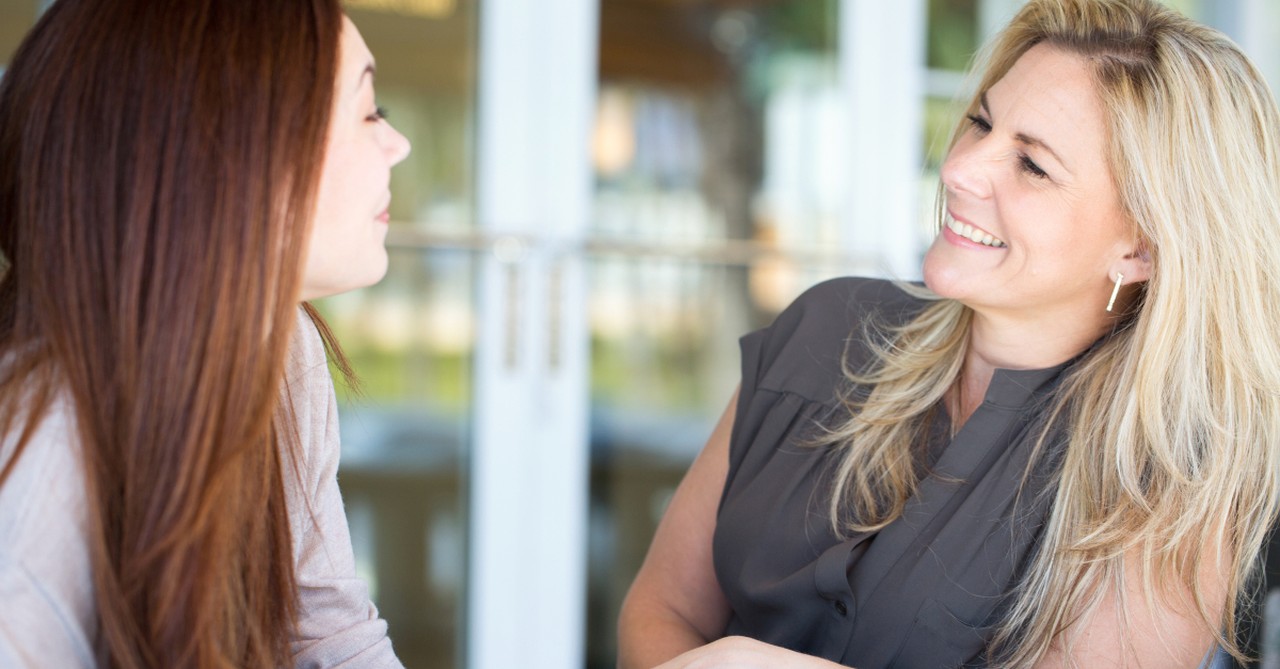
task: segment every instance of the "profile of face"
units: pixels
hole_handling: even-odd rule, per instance
[[[1101,320],[1117,273],[1124,273],[1124,284],[1146,280],[1149,269],[1125,217],[1107,158],[1107,131],[1103,108],[1085,58],[1044,43],[1024,53],[1004,76],[981,96],[981,105],[943,163],[941,175],[945,196],[945,219],[940,233],[926,254],[923,271],[926,285],[937,294],[959,300],[980,314],[1063,323],[1082,318]]]
[[[385,243],[389,219],[388,208],[391,198],[389,189],[390,169],[409,155],[410,145],[406,138],[388,124],[376,104],[374,90],[374,60],[360,33],[350,19],[344,17],[336,86],[325,155],[316,198],[316,207],[303,272],[302,299],[309,300],[375,284],[386,274],[388,260]]]

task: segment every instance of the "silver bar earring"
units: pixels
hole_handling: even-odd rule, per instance
[[[1117,273],[1117,275],[1111,295],[1106,307],[1106,312],[1111,312],[1112,310],[1122,284],[1124,276],[1122,273]]]

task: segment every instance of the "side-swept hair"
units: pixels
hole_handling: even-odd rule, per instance
[[[976,113],[981,98],[1029,48],[1042,43],[1081,56],[1091,69],[1108,127],[1109,163],[1135,238],[1151,256],[1152,274],[1110,336],[1073,367],[1061,386],[1050,414],[1069,436],[1044,537],[994,638],[992,661],[1002,666],[1030,667],[1056,643],[1067,649],[1072,641],[1064,633],[1076,619],[1093,614],[1105,592],[1117,595],[1123,617],[1132,609],[1123,597],[1124,555],[1137,556],[1149,605],[1173,606],[1200,620],[1224,648],[1244,659],[1233,630],[1256,585],[1260,554],[1280,499],[1280,284],[1271,275],[1280,265],[1280,114],[1265,81],[1238,48],[1225,37],[1151,0],[1031,0],[989,47],[969,113]],[[921,437],[917,425],[957,377],[968,343],[969,309],[944,299],[888,339],[875,370],[849,373],[855,382],[876,386],[867,400],[849,400],[854,414],[833,439],[844,450],[830,510],[840,532],[879,528],[895,519],[919,482],[908,454]],[[1216,574],[1226,576],[1228,603],[1224,611],[1215,606]]]
[[[0,428],[25,440],[56,394],[71,400],[85,466],[93,575],[100,633],[99,664],[105,667],[275,667],[288,665],[297,597],[283,479],[291,474],[287,449],[291,432],[279,396],[301,288],[301,276],[333,99],[343,14],[337,0],[57,0],[29,33],[0,83],[0,250],[8,266],[0,282],[0,354],[7,368],[0,382]],[[0,482],[21,456],[22,445],[0,470]]]

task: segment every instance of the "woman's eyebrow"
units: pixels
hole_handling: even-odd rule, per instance
[[[361,87],[366,77],[370,78],[372,80],[376,75],[376,64],[371,61],[361,73],[360,77],[358,78],[352,91],[354,95]]]

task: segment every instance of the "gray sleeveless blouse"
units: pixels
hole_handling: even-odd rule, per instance
[[[848,416],[837,394],[848,383],[841,372],[841,358],[857,369],[873,363],[862,329],[867,320],[888,326],[906,322],[926,305],[887,281],[848,278],[829,281],[808,290],[767,328],[742,338],[742,382],[730,444],[730,465],[713,536],[715,573],[733,611],[724,635],[744,635],[861,669],[983,666],[987,643],[1021,571],[1035,549],[1051,500],[1051,480],[1059,459],[1061,436],[1055,433],[1024,486],[1023,480],[1050,396],[1067,364],[1044,370],[997,370],[982,404],[953,439],[942,408],[919,464],[928,472],[902,516],[882,530],[841,540],[832,532],[826,507],[830,492],[831,450],[813,445],[823,426],[836,426]]]

